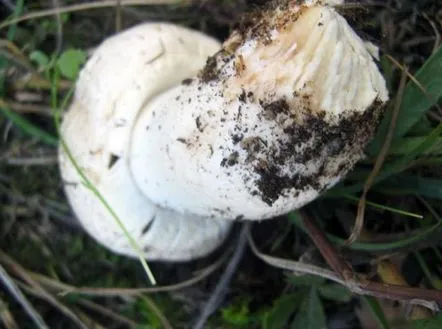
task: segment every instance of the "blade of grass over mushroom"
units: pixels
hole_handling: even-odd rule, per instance
[[[59,8],[53,8],[30,13],[19,17],[13,17],[0,24],[0,29],[28,20],[51,16],[58,13],[60,14],[81,11],[104,8],[111,7],[115,7],[116,1],[114,0],[106,0],[102,1],[97,1],[80,4],[77,4],[66,6]],[[161,5],[181,5],[190,4],[190,3],[199,1],[201,0],[122,0],[120,6],[130,6]]]
[[[152,285],[156,285],[156,281],[154,276],[142,254],[141,248],[126,228],[123,222],[116,213],[111,206],[100,192],[88,178],[75,160],[68,146],[64,141],[60,134],[61,116],[60,108],[66,108],[74,92],[74,87],[72,87],[64,98],[59,109],[58,102],[57,84],[60,73],[56,69],[53,75],[53,80],[51,92],[51,105],[54,111],[54,120],[57,132],[60,137],[60,143],[72,164],[83,181],[84,186],[88,189],[99,199],[102,204],[111,215],[126,236],[131,246],[135,251],[146,273],[148,278]]]
[[[414,75],[414,79],[408,82],[406,87],[402,104],[394,136],[395,139],[402,137],[415,125],[431,106],[436,105],[438,100],[442,95],[442,47],[438,47],[440,48],[429,58],[418,72]],[[387,131],[389,118],[386,116],[379,128],[378,134],[369,146],[368,151],[372,154],[376,154],[380,149]],[[420,85],[416,85],[417,81]]]
[[[437,232],[441,229],[442,223],[439,222],[431,226],[422,229],[417,232],[412,233],[409,237],[402,239],[390,242],[378,242],[374,243],[366,242],[356,242],[346,247],[350,249],[360,251],[375,252],[379,252],[383,251],[394,250],[407,247],[414,243],[418,242],[424,239],[428,238],[433,234]],[[301,218],[297,212],[291,212],[288,217],[291,221],[299,228],[305,232],[305,229],[302,223]],[[335,235],[327,233],[327,237],[331,240],[330,241],[339,246],[345,246],[346,240]]]

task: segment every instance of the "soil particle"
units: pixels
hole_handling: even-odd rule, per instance
[[[244,137],[244,135],[242,134],[235,134],[233,135],[232,136],[232,141],[234,145],[235,145],[242,141]]]
[[[197,128],[199,132],[203,132],[204,130],[204,129],[201,122],[201,117],[199,116],[197,116],[195,120],[195,123]]]
[[[362,153],[365,146],[372,137],[379,121],[382,108],[379,102],[375,102],[371,107],[362,113],[353,112],[340,116],[337,120],[329,121],[322,115],[310,114],[305,116],[302,122],[295,120],[293,124],[284,129],[285,138],[263,150],[257,149],[255,150],[266,155],[266,166],[256,165],[255,172],[258,176],[255,184],[263,201],[271,206],[279,197],[285,195],[290,190],[301,191],[312,189],[320,191],[325,187],[319,183],[321,178],[332,178],[344,174],[351,169],[358,157]],[[263,113],[281,114],[290,116],[290,110],[284,99],[270,104],[263,104]],[[306,176],[296,172],[290,175],[281,172],[280,168],[300,164],[308,165],[317,166],[317,170]]]
[[[192,83],[193,79],[191,78],[186,78],[188,79],[184,79],[182,82],[183,85],[190,85]]]

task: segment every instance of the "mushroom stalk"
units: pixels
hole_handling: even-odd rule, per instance
[[[366,44],[334,9],[323,1],[297,1],[281,0],[248,16],[222,46],[212,39],[197,32],[168,24],[144,24],[110,38],[99,47],[81,73],[74,100],[63,122],[62,133],[75,158],[125,223],[144,249],[146,259],[184,260],[208,254],[224,240],[234,219],[260,220],[283,214],[303,206],[340,180],[363,155],[363,149],[372,136],[388,97],[386,86],[373,58],[375,47]],[[91,235],[114,251],[134,256],[126,240],[102,205],[80,183],[78,175],[64,153],[60,152],[61,167],[68,197],[82,223]]]

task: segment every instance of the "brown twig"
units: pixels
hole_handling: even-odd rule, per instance
[[[135,327],[139,324],[113,310],[111,310],[103,306],[86,299],[79,299],[75,301],[75,303],[95,312],[100,314],[110,319],[130,327]]]
[[[186,288],[193,285],[202,280],[217,270],[227,259],[231,251],[232,250],[228,250],[214,263],[205,268],[192,278],[175,284],[144,288],[101,288],[77,287],[61,282],[40,274],[24,270],[30,278],[48,289],[55,292],[60,295],[75,294],[94,297],[119,297],[123,295],[126,296],[137,296],[141,294],[149,293],[168,292]],[[7,262],[3,258],[4,253],[0,250],[0,262],[3,262],[13,270],[18,266],[22,267],[9,256]]]
[[[62,313],[73,321],[79,328],[88,329],[88,328],[78,317],[74,312],[67,307],[61,303],[51,294],[46,291],[40,283],[33,279],[25,269],[21,265],[16,262],[4,252],[0,250],[0,262],[12,269],[12,271],[24,281],[34,291],[38,293],[41,297],[54,306]]]
[[[415,297],[420,293],[416,293],[416,290],[422,290],[418,288],[409,288],[407,292],[409,295],[404,296],[400,293],[394,298],[392,298],[390,293],[385,292],[386,287],[391,288],[391,286],[377,283],[373,283],[366,280],[362,281],[356,278],[356,275],[349,277],[345,280],[341,278],[343,276],[337,274],[333,271],[314,265],[296,261],[275,257],[261,253],[254,242],[250,232],[248,236],[249,245],[256,256],[271,266],[294,272],[300,274],[310,274],[320,276],[340,284],[346,287],[355,294],[362,295],[366,295],[383,298],[398,300],[402,300],[412,305],[420,305],[434,311],[439,311],[439,305],[433,300],[440,300],[442,297],[440,293],[429,290],[439,298],[432,299]],[[393,286],[394,289],[401,291],[403,287],[401,286]],[[435,297],[426,295],[425,297]]]
[[[358,203],[357,214],[354,227],[346,243],[349,245],[356,241],[359,237],[363,229],[367,194],[380,170],[388,154],[392,140],[393,140],[396,124],[400,110],[406,84],[408,72],[407,68],[404,67],[399,86],[394,107],[393,108],[392,117],[390,123],[389,129],[382,147],[371,172],[364,185],[362,194]]]
[[[350,288],[353,292],[372,295],[383,298],[407,301],[417,299],[429,301],[442,301],[442,291],[422,288],[407,287],[403,286],[378,283],[370,281],[365,278],[354,271],[350,265],[342,259],[334,247],[323,232],[316,225],[313,219],[307,215],[305,211],[301,211],[302,221],[309,235],[330,267],[345,281],[345,285]]]

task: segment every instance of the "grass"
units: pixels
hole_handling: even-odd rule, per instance
[[[118,11],[112,3],[82,4],[79,12],[74,1],[65,1],[66,8],[45,8],[45,1],[17,1],[14,11],[3,10],[7,13],[0,25],[0,64],[1,70],[0,98],[2,137],[0,159],[0,262],[11,280],[26,297],[29,306],[24,307],[4,285],[0,285],[0,322],[7,328],[33,328],[27,309],[37,312],[50,328],[134,327],[141,328],[190,328],[220,277],[219,271],[229,253],[227,246],[208,258],[181,264],[151,263],[152,271],[163,290],[147,289],[143,268],[137,261],[112,254],[85,235],[73,216],[64,197],[56,163],[57,129],[51,110],[57,107],[53,100],[66,98],[85,54],[102,39],[114,32],[118,15],[123,28],[150,19],[173,21],[204,31],[221,39],[226,36],[241,13],[253,7],[253,2],[244,0],[206,1],[193,5],[161,5],[125,6]],[[435,2],[416,3],[410,0],[395,0],[385,5],[369,6],[356,17],[349,17],[361,33],[375,39],[383,51],[382,66],[388,80],[393,101],[376,137],[367,149],[367,156],[342,183],[307,207],[350,263],[371,276],[382,278],[377,266],[380,259],[390,260],[409,285],[441,288],[441,269],[442,159],[441,155],[442,115],[440,100],[442,92],[442,50],[440,46],[441,10]],[[416,321],[405,319],[405,309],[399,319],[392,320],[390,311],[375,299],[354,297],[343,287],[317,277],[288,275],[263,263],[251,253],[246,253],[230,285],[224,302],[209,320],[208,328],[272,328],[345,328],[364,328],[363,317],[355,314],[355,305],[365,311],[382,328],[423,328],[433,321],[434,328],[442,326],[440,317]],[[278,220],[254,225],[252,233],[262,251],[284,259],[304,258],[322,266],[322,262],[312,247],[297,213]],[[345,243],[358,212],[362,190],[367,191],[361,239],[346,247]],[[63,34],[59,35],[54,13],[62,14]],[[55,70],[62,73],[58,85],[52,78]],[[86,291],[78,287],[98,288]],[[61,49],[54,47],[59,42]]]

